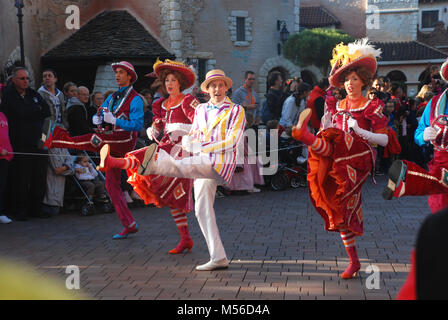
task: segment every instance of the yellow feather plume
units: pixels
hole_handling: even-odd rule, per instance
[[[333,56],[330,62],[332,67],[341,67],[353,61],[362,56],[370,56],[374,58],[379,58],[381,55],[381,50],[375,48],[370,44],[368,38],[363,38],[365,39],[358,40],[353,43],[349,43],[347,46],[342,43],[338,44],[333,50]]]
[[[163,63],[158,57],[155,63],[154,62],[153,69],[155,70],[157,66],[161,65],[162,64],[168,64],[175,65],[183,67],[186,67],[185,63],[171,60],[169,59],[165,59],[165,60]]]
[[[332,56],[333,54],[333,56],[330,62],[331,66],[333,67],[337,67],[342,66],[349,62],[349,53],[348,46],[343,44],[344,43],[339,43],[333,50]]]

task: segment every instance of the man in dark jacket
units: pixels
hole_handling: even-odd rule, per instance
[[[281,118],[283,104],[286,98],[286,96],[283,91],[283,79],[280,72],[274,71],[269,75],[268,79],[268,83],[269,89],[266,95],[265,94],[266,99],[266,103],[271,115],[271,119],[277,120]],[[263,122],[267,122],[265,118]]]
[[[26,68],[19,67],[13,70],[12,82],[5,90],[2,97],[2,101],[0,109],[8,118],[9,126],[9,134],[12,147],[14,152],[19,153],[29,153],[28,155],[16,154],[11,163],[10,177],[8,189],[10,192],[8,208],[16,220],[26,220],[28,215],[35,216],[42,216],[41,209],[41,205],[46,189],[46,179],[47,161],[46,152],[42,150],[43,125],[45,119],[51,115],[48,104],[44,100],[37,92],[29,87],[29,74]]]

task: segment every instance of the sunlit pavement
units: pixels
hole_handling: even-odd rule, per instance
[[[339,276],[349,263],[339,234],[324,231],[322,220],[310,203],[307,188],[291,189],[279,192],[264,190],[260,193],[217,199],[215,204],[219,229],[228,257],[231,261],[229,269],[211,272],[195,272],[195,265],[207,262],[209,257],[205,242],[193,212],[188,216],[191,235],[194,241],[193,252],[172,256],[167,252],[176,245],[179,237],[177,229],[167,209],[141,208],[132,210],[140,228],[139,232],[124,240],[112,240],[112,235],[120,231],[121,226],[116,214],[99,214],[89,217],[82,217],[74,213],[65,214],[49,219],[35,219],[0,226],[0,254],[2,258],[10,258],[33,267],[44,275],[53,277],[65,288],[67,279],[66,266],[77,265],[80,271],[80,291],[93,299],[394,299],[406,278],[410,265],[410,256],[420,224],[429,213],[426,197],[410,197],[386,202],[381,197],[381,191],[386,182],[386,177],[377,177],[378,184],[374,185],[370,179],[363,188],[363,200],[365,235],[356,239],[362,267],[359,277],[349,280],[341,280]],[[371,265],[377,266],[379,274],[365,269]]]

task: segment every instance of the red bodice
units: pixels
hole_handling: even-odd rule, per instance
[[[382,101],[378,99],[369,100],[363,97],[355,102],[357,104],[348,105],[348,100],[344,99],[336,103],[327,100],[327,109],[332,115],[333,124],[339,129],[348,132],[349,130],[347,124],[349,117],[353,117],[357,121],[360,128],[378,133],[385,133],[387,128],[388,119],[382,112],[384,105]]]

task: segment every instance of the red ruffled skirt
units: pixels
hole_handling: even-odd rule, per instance
[[[308,177],[309,191],[312,203],[325,222],[325,230],[338,232],[342,229],[348,229],[358,236],[363,235],[363,220],[361,188],[374,167],[376,152],[368,143],[356,134],[350,134],[336,128],[329,128],[319,133],[318,137],[323,139],[332,146],[333,153],[329,156],[320,156],[310,149],[308,163]]]
[[[193,207],[192,190],[193,184],[193,180],[191,179],[168,177],[157,175],[150,175],[146,176],[138,175],[136,169],[127,169],[128,179],[128,183],[131,184],[136,192],[147,205],[151,203],[159,207],[168,207],[172,209],[179,209],[186,213],[192,211]],[[175,153],[175,158],[180,159],[182,154],[182,150],[180,147],[167,143],[160,143],[157,150],[162,149],[172,154],[174,148],[178,148],[180,151]],[[126,153],[126,157],[134,157],[140,164],[143,160],[146,148]]]

